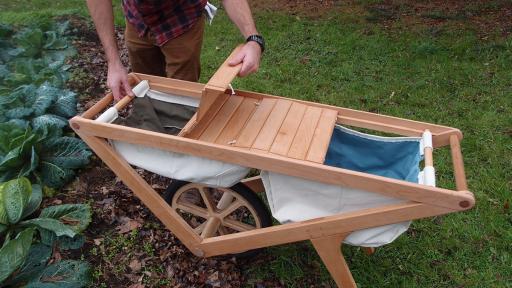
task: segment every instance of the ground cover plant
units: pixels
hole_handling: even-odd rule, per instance
[[[510,19],[512,8],[508,1],[431,1],[361,1],[341,3],[333,1],[257,1],[255,14],[260,32],[265,35],[268,44],[259,73],[246,79],[239,79],[233,84],[236,88],[292,97],[461,128],[465,136],[462,145],[469,187],[475,194],[478,205],[471,211],[414,222],[407,234],[368,257],[358,247],[345,247],[344,252],[359,287],[509,287],[512,282],[512,256],[509,248],[512,238],[512,214],[510,207],[512,184],[512,88],[512,25]],[[200,259],[190,254],[116,178],[110,170],[94,159],[94,166],[78,175],[78,180],[48,202],[90,201],[94,212],[91,228],[85,231],[88,239],[79,254],[94,264],[94,276],[98,287],[134,286],[157,287],[335,287],[314,251],[307,242],[272,248],[255,258],[247,261],[220,258]],[[102,93],[106,68],[91,22],[76,21],[76,44],[81,56],[74,59],[69,85],[78,88],[80,109],[88,108]],[[240,39],[235,29],[222,11],[211,26],[207,27],[202,58],[203,68],[202,83],[208,79]],[[84,1],[49,2],[33,0],[31,10],[14,2],[0,3],[0,17],[10,22],[33,20],[40,23],[71,12],[87,16]],[[448,151],[434,152],[439,186],[454,188]],[[161,192],[167,183],[159,177],[147,175],[150,184]],[[123,22],[117,9],[117,24]],[[122,41],[122,28],[116,33]]]

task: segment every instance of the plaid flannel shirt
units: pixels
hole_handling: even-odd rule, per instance
[[[143,37],[146,33],[150,32],[155,38],[157,45],[162,46],[168,41],[177,37],[184,33],[194,25],[203,14],[207,0],[122,0],[124,13],[128,22],[132,24],[136,29],[140,37]]]

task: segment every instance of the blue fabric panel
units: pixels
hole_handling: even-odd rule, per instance
[[[419,144],[420,140],[417,138],[402,138],[401,140],[391,137],[383,137],[375,136],[354,131],[347,128],[337,126],[334,130],[326,156],[324,164],[328,165],[386,177],[418,183],[419,163],[422,159],[419,149]]]

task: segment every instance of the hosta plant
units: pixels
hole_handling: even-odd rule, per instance
[[[79,204],[67,204],[47,207],[41,210],[38,217],[33,216],[40,206],[42,199],[42,193],[40,185],[32,185],[27,178],[19,178],[0,184],[0,238],[4,242],[0,252],[0,287],[18,287],[22,286],[29,287],[84,287],[89,280],[90,269],[87,263],[70,260],[57,262],[47,266],[52,254],[53,247],[57,245],[62,249],[80,247],[83,242],[83,237],[79,234],[87,227],[91,220],[91,213],[89,205]]]

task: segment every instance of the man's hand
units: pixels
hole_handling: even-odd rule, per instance
[[[125,67],[120,63],[116,63],[114,64],[109,64],[108,67],[107,85],[112,91],[115,100],[117,101],[121,100],[125,95],[134,96],[130,84],[129,86],[128,77]]]
[[[244,77],[250,74],[257,72],[259,68],[261,56],[262,52],[259,44],[253,41],[248,41],[242,48],[233,58],[229,63],[229,65],[234,66],[238,64],[242,63],[242,67],[239,73],[239,77]]]

